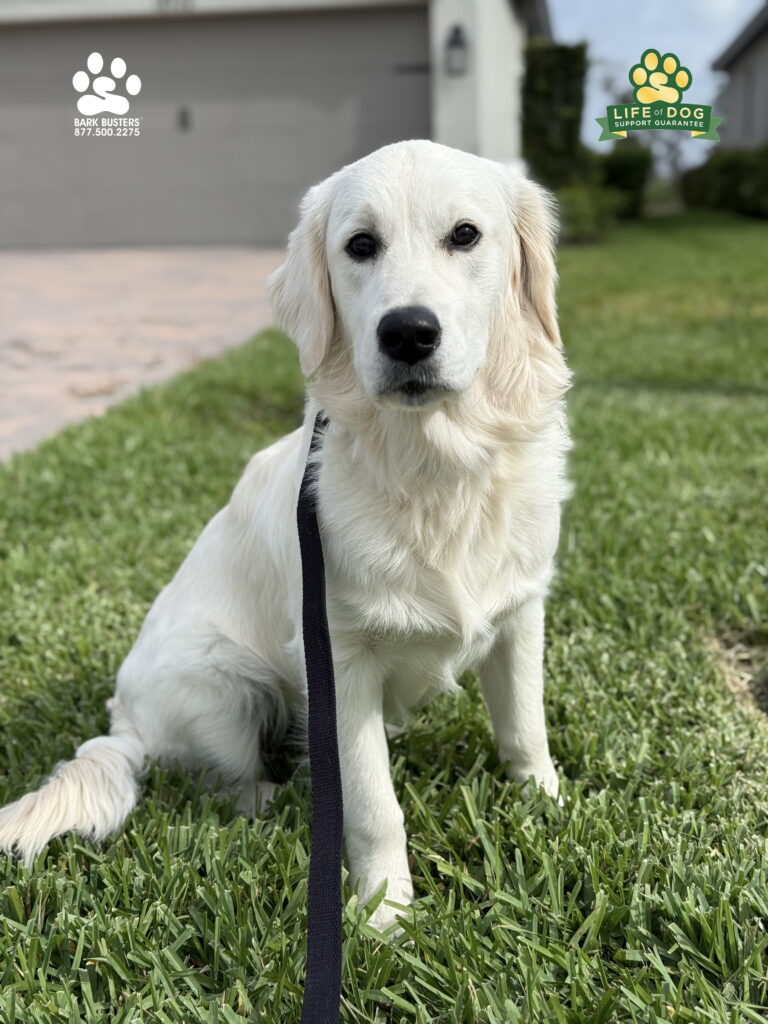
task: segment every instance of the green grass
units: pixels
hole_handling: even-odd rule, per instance
[[[575,444],[570,466],[576,489],[563,525],[559,574],[549,606],[548,705],[553,753],[564,774],[565,807],[521,793],[502,778],[475,680],[460,699],[440,698],[392,748],[393,774],[406,814],[418,901],[409,945],[379,942],[347,908],[343,1022],[355,1022],[717,1022],[764,1021],[768,1004],[768,800],[768,727],[757,710],[730,694],[709,650],[712,637],[737,637],[760,652],[766,648],[768,440],[768,302],[765,290],[766,226],[723,217],[689,217],[622,227],[603,245],[562,251],[561,321],[576,384],[569,401]],[[292,351],[278,335],[267,333],[234,352],[54,439],[0,471],[0,663],[3,742],[0,800],[16,797],[107,722],[103,702],[149,604],[212,513],[225,501],[250,452],[298,423],[302,392]],[[0,1021],[41,1022],[298,1021],[305,947],[309,795],[301,779],[287,785],[269,815],[250,823],[188,776],[154,769],[124,832],[98,848],[71,836],[53,842],[31,873],[10,860],[0,860]]]

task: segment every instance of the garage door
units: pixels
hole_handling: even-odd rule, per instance
[[[0,245],[240,242],[281,245],[295,220],[298,199],[308,186],[380,145],[403,138],[427,137],[430,133],[427,9],[418,7],[250,16],[1,27],[0,41]],[[71,80],[96,50],[108,66],[116,56],[125,60],[124,80],[134,73],[141,79],[141,91],[131,99],[128,116],[141,118],[139,137],[74,137],[77,95]]]

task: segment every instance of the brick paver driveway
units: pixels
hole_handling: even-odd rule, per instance
[[[230,247],[70,250],[35,252],[0,252],[0,460],[37,443],[67,424],[101,412],[129,394],[244,341],[271,321],[264,279],[281,262],[283,252]]]

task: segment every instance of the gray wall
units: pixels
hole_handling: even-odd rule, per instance
[[[0,245],[235,242],[279,245],[295,222],[297,202],[307,187],[342,165],[388,142],[430,134],[427,12],[424,7],[249,16],[2,27],[0,40]],[[132,100],[128,116],[142,117],[140,138],[74,138],[77,95],[70,82],[94,49],[108,62],[118,55],[142,78],[142,92]],[[190,130],[179,130],[180,109],[189,112]]]
[[[764,31],[738,58],[729,70],[729,82],[726,92],[725,120],[718,132],[725,144],[734,147],[753,147],[768,141],[768,31]]]

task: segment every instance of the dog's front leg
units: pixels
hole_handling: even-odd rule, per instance
[[[345,819],[344,835],[352,885],[357,884],[360,904],[365,903],[387,881],[386,899],[402,904],[409,904],[414,896],[408,863],[403,813],[396,798],[390,772],[388,748],[383,717],[383,681],[381,668],[367,651],[344,658],[336,664],[337,717]],[[368,923],[382,931],[395,921],[398,910],[381,902]]]
[[[536,597],[523,604],[501,625],[493,648],[479,668],[480,681],[492,721],[500,758],[506,762],[509,777],[523,785],[532,776],[552,797],[558,794],[558,778],[549,753],[543,701],[544,602]]]

